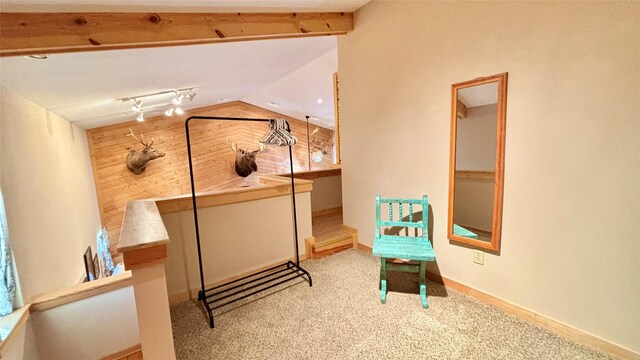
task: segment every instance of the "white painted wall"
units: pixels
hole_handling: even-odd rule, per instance
[[[1,92],[1,182],[11,239],[23,297],[27,301],[33,295],[50,291],[77,283],[84,272],[83,252],[90,243],[95,251],[95,234],[101,226],[85,131],[34,103],[2,87]]]
[[[136,345],[140,343],[133,286],[123,288],[39,312],[32,313],[30,317],[32,324],[32,330],[37,349],[37,356],[28,358],[24,360],[90,359],[100,359]]]
[[[458,118],[457,123],[456,170],[467,171],[495,171],[496,167],[496,149],[497,127],[497,104],[468,108],[467,118]]]
[[[311,194],[311,208],[312,212],[339,207],[342,206],[342,187],[341,176],[336,176],[322,177],[313,179],[313,190]]]
[[[1,355],[2,359],[11,360],[18,360],[25,359],[25,351],[26,339],[27,327],[30,326],[30,320],[28,319],[26,324],[19,330],[15,336],[7,346],[5,352]],[[37,360],[37,358],[33,358],[32,360]]]
[[[481,106],[468,108],[467,118],[457,118],[456,171],[495,171],[496,167],[497,110],[497,104]],[[454,210],[454,223],[491,232],[493,216],[494,182],[490,180],[455,178]]]
[[[456,178],[454,200],[454,223],[463,226],[471,227],[489,232],[492,231],[494,192],[494,180]]]
[[[440,272],[447,277],[640,353],[640,260],[640,220],[640,100],[640,38],[640,3],[418,2],[374,1],[357,11],[355,31],[339,38],[339,55],[344,223],[358,228],[361,242],[372,246],[375,217],[375,193],[396,197],[416,197],[428,193],[434,216],[433,239]],[[471,249],[450,243],[446,236],[450,123],[451,83],[509,71],[503,230],[501,256],[486,254],[484,267],[473,263]]]
[[[293,226],[290,195],[219,206],[199,209],[198,214],[200,230],[203,265],[206,285],[210,284],[284,260],[292,258],[294,253]],[[200,289],[200,283],[195,232],[192,210],[163,214],[162,218],[171,240],[168,249],[168,256],[165,266],[168,292],[171,300],[185,299],[178,295],[186,293],[190,289]],[[299,251],[302,257],[305,251],[304,239],[311,236],[311,208],[310,193],[297,193],[296,198]]]

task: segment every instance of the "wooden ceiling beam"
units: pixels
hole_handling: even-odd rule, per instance
[[[228,14],[214,13],[0,13],[0,56],[10,56],[137,48],[201,44],[221,42],[344,34],[354,29],[353,13],[232,13]]]
[[[456,109],[457,113],[457,117],[463,119],[467,117],[468,108],[467,107],[462,101],[458,100],[457,99],[457,104]]]

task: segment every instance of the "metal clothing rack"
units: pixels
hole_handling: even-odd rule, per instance
[[[188,155],[193,209],[201,290],[198,293],[198,300],[202,302],[208,315],[210,327],[214,328],[214,321],[213,310],[219,308],[298,278],[303,278],[312,287],[312,279],[309,273],[299,265],[299,258],[295,188],[293,172],[293,161],[291,144],[288,146],[289,150],[292,206],[293,210],[295,262],[290,261],[232,281],[206,289],[203,271],[201,247],[197,209],[197,201],[195,193],[195,186],[189,127],[190,120],[227,121],[270,122],[270,119],[224,117],[200,116],[191,116],[186,119],[185,124]],[[291,132],[290,123],[286,122],[287,131]]]

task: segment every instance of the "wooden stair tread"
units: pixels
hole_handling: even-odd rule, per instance
[[[334,243],[353,238],[352,234],[348,232],[341,229],[329,231],[316,236],[315,244],[316,248],[321,248]]]

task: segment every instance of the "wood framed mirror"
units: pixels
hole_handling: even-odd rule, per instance
[[[507,89],[508,73],[502,73],[452,85],[452,99],[448,221],[448,237],[451,241],[499,253],[500,249],[502,217]]]

